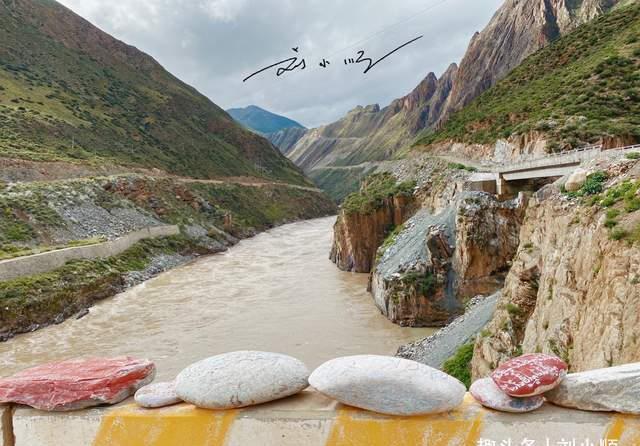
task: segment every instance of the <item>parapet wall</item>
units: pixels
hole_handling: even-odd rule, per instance
[[[66,248],[17,258],[0,261],[0,281],[13,279],[30,275],[44,273],[63,266],[69,261],[80,259],[91,259],[115,256],[126,250],[136,243],[144,239],[176,235],[180,233],[179,227],[175,225],[163,225],[150,227],[129,233],[116,239],[91,245]]]
[[[640,446],[640,418],[617,414],[585,412],[565,409],[548,404],[538,411],[528,414],[508,414],[484,409],[468,394],[463,405],[455,411],[443,414],[417,417],[388,417],[342,405],[313,391],[306,391],[291,398],[242,410],[218,411],[202,410],[186,404],[155,410],[140,409],[129,401],[115,407],[64,413],[47,413],[25,408],[14,408],[11,419],[10,434],[1,446],[221,446],[484,446]]]

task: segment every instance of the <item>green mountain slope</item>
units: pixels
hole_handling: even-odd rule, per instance
[[[417,142],[425,145],[450,140],[472,143],[493,143],[496,139],[525,134],[535,131],[542,133],[551,141],[549,149],[576,147],[612,138],[628,142],[640,142],[640,2],[634,1],[586,24],[527,59],[504,79],[451,118],[441,129],[424,134]]]
[[[155,167],[177,174],[205,178],[242,175],[262,177],[302,184],[307,182],[299,171],[263,138],[241,128],[221,109],[194,89],[174,77],[149,56],[111,37],[53,0],[0,0],[0,156],[40,160],[75,160]]]
[[[246,127],[261,134],[265,134],[274,133],[287,128],[297,128],[304,129],[305,127],[295,121],[288,118],[268,111],[254,105],[243,108],[238,108],[228,109],[227,111],[237,122]]]

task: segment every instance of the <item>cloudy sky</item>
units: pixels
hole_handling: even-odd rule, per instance
[[[337,119],[356,106],[377,103],[383,106],[412,90],[431,70],[439,76],[450,63],[460,60],[473,33],[484,27],[503,0],[117,0],[58,0],[105,31],[153,56],[168,70],[206,95],[223,108],[239,107],[254,104],[297,120],[308,127],[317,126]],[[300,56],[306,60],[306,69],[288,72],[277,78],[274,68],[243,83],[243,78],[257,70],[294,55],[291,47],[298,47]],[[344,65],[344,59],[356,57],[359,49],[374,60],[406,42],[421,35],[425,37],[393,54],[364,75],[362,65]],[[323,58],[330,62],[326,69],[319,66]]]

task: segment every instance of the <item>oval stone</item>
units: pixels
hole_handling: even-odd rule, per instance
[[[177,395],[175,388],[175,381],[165,382],[154,383],[141,388],[135,393],[134,398],[135,401],[139,406],[147,408],[158,408],[173,405],[181,402],[182,401]]]
[[[568,367],[566,363],[559,358],[554,356],[543,354],[527,354],[510,360],[502,364],[491,374],[491,378],[501,390],[511,396],[518,397],[526,397],[540,395],[558,386],[567,373]]]
[[[320,366],[310,375],[309,382],[314,388],[323,394],[348,405],[384,414],[406,416],[436,413],[452,410],[462,403],[466,390],[465,386],[458,380],[438,370],[417,362],[396,357],[369,355],[359,355],[333,359]]]
[[[512,397],[503,392],[495,383],[491,378],[484,378],[476,381],[472,384],[469,390],[473,397],[481,404],[486,407],[500,411],[507,412],[518,413],[531,412],[541,407],[544,403],[544,397],[538,396],[519,398]]]
[[[302,362],[292,357],[281,354],[255,351],[239,351],[219,355],[202,360],[184,369],[176,378],[176,390],[178,397],[201,408],[216,409],[227,409],[244,407],[280,399],[300,392],[308,386],[309,371]]]

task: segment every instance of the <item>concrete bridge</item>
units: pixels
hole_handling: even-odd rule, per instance
[[[508,183],[523,180],[532,180],[561,177],[574,171],[582,162],[603,156],[612,157],[618,157],[634,151],[640,151],[640,144],[612,149],[603,149],[602,145],[591,146],[569,151],[555,153],[539,158],[490,167],[482,167],[480,172],[473,174],[469,180],[473,184],[473,189],[496,193],[498,195],[505,195],[508,191]]]

